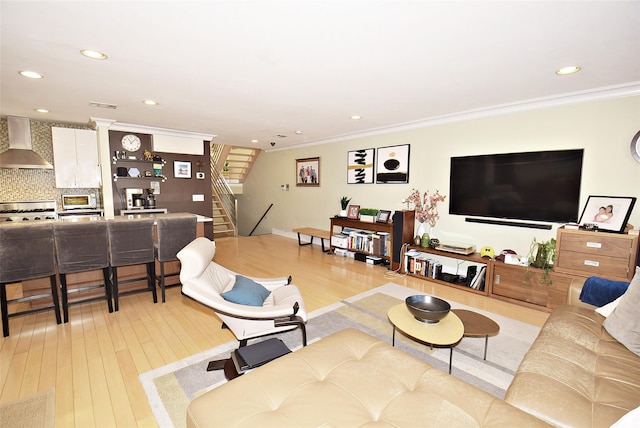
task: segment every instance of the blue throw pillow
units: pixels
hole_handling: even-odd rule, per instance
[[[220,295],[226,300],[233,303],[251,306],[262,306],[266,298],[270,295],[270,291],[263,286],[250,279],[240,275],[236,275],[236,281],[233,289]]]
[[[580,294],[579,299],[583,302],[599,307],[603,306],[613,301],[625,293],[629,285],[629,282],[608,280],[608,279],[592,276],[587,279],[584,284]]]

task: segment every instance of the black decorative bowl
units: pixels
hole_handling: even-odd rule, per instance
[[[405,298],[405,301],[407,308],[412,315],[419,321],[427,323],[437,323],[448,314],[451,308],[449,303],[439,298],[428,295],[416,295]]]

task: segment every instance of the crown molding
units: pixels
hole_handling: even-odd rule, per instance
[[[624,84],[604,87],[547,97],[538,98],[493,106],[440,116],[357,132],[309,142],[293,146],[288,146],[284,148],[264,149],[265,152],[269,152],[316,145],[333,143],[357,138],[368,137],[409,130],[457,122],[502,115],[519,112],[576,104],[614,99],[640,95],[640,80]]]
[[[141,125],[118,122],[114,120],[97,118],[92,118],[90,123],[94,123],[98,126],[106,126],[109,130],[149,134],[154,135],[152,134],[195,139],[200,139],[206,141],[210,141],[218,135],[212,134],[207,134],[185,131]]]

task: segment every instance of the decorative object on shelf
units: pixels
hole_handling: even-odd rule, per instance
[[[376,182],[384,184],[404,184],[409,182],[409,160],[410,144],[395,146],[377,148],[376,174]]]
[[[375,149],[371,148],[372,149],[363,149],[348,152],[347,184],[373,184],[374,180]]]
[[[128,173],[129,176],[135,178],[140,177],[140,172],[138,168],[132,167],[133,168],[129,168]]]
[[[433,195],[429,196],[428,191],[421,195],[418,189],[412,189],[411,194],[404,200],[408,203],[414,203],[415,217],[420,224],[417,231],[417,236],[421,237],[426,233],[433,237],[433,230],[439,217],[438,207],[437,206],[439,202],[444,202],[446,196],[440,194],[437,189]],[[429,224],[429,230],[427,230],[425,223]]]
[[[358,220],[359,218],[360,205],[349,205],[348,209],[347,218],[350,219]]]
[[[391,213],[391,211],[385,210],[379,210],[377,215],[376,222],[379,223],[388,223]]]
[[[420,246],[424,248],[428,248],[430,245],[430,235],[427,233],[425,233],[421,235],[421,239]]]
[[[602,230],[623,233],[626,225],[636,201],[635,197],[590,196],[589,196],[580,218],[579,222],[580,226],[588,230]]]
[[[378,211],[377,209],[369,208],[361,208],[359,212],[360,220],[360,221],[372,223],[376,221],[377,213],[378,215]]]
[[[148,150],[144,150],[143,154],[145,162],[146,161],[151,161],[153,160],[153,156],[151,152]]]
[[[339,214],[340,217],[347,217],[347,208],[351,199],[346,196],[343,196],[340,200],[341,210]]]
[[[191,179],[191,162],[187,161],[174,161],[174,178],[184,178]]]
[[[296,186],[309,187],[320,187],[320,171],[319,166],[320,158],[318,157],[310,158],[296,159]]]
[[[480,254],[482,258],[487,257],[492,260],[493,260],[495,256],[495,252],[493,247],[489,246],[483,246],[480,251]]]
[[[417,229],[416,236],[420,241],[422,236],[423,235],[427,233],[428,233],[426,224],[423,222],[419,222],[418,228]]]
[[[547,241],[542,241],[538,242],[535,237],[534,237],[531,243],[527,259],[530,265],[526,266],[524,283],[529,283],[532,275],[530,268],[530,266],[544,270],[540,277],[539,282],[551,285],[552,281],[550,274],[553,268],[553,263],[556,259],[556,239],[552,238]]]
[[[433,195],[429,196],[428,191],[421,196],[419,191],[417,189],[413,189],[411,194],[407,197],[407,201],[414,204],[415,208],[416,219],[421,223],[426,222],[432,227],[435,227],[437,220],[440,218],[437,206],[438,202],[444,202],[446,196],[441,195],[437,189]]]

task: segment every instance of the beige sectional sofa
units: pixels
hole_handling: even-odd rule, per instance
[[[582,281],[574,281],[569,291],[568,305],[557,308],[550,316],[522,362],[505,396],[505,401],[555,426],[570,427],[609,427],[627,413],[640,406],[640,358],[611,336],[603,326],[604,317],[595,311],[595,307],[580,302],[579,298]],[[630,320],[629,329],[634,328]]]
[[[576,301],[581,283],[576,281],[569,293],[570,304],[553,312],[522,363],[503,401],[437,369],[367,334],[351,329],[340,331],[307,347],[278,359],[195,399],[188,408],[186,424],[190,427],[221,426],[228,427],[350,427],[376,424],[401,427],[425,426],[486,427],[545,426],[608,427],[626,413],[640,406],[640,357],[613,339],[602,327],[604,317],[594,312],[594,308]]]

